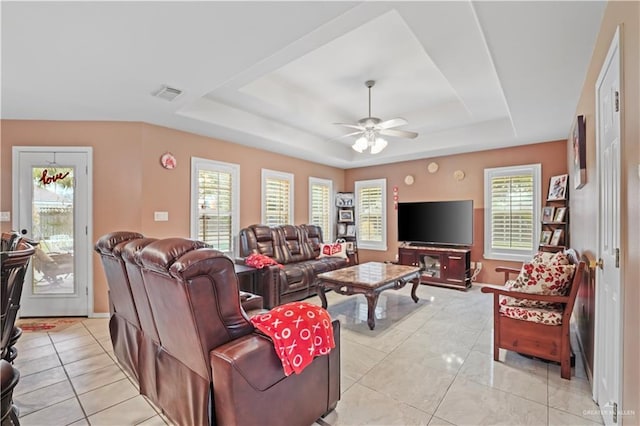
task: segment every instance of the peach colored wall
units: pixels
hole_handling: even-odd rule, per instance
[[[566,140],[523,146],[409,161],[384,165],[352,169],[346,170],[345,187],[352,191],[355,181],[382,178],[387,178],[387,251],[360,250],[360,261],[376,261],[393,260],[398,252],[397,231],[397,217],[393,202],[393,187],[398,186],[400,202],[471,199],[474,203],[474,244],[472,248],[472,262],[483,262],[483,268],[478,277],[479,282],[502,284],[504,276],[493,271],[497,265],[519,267],[522,263],[490,260],[483,258],[484,244],[484,169],[488,168],[538,163],[542,163],[542,200],[546,199],[550,176],[566,173],[567,168],[566,151]],[[439,170],[431,175],[427,170],[427,165],[432,161],[438,162]],[[461,169],[465,174],[465,178],[461,181],[454,180],[453,172]],[[416,180],[410,187],[403,182],[406,175],[413,175]]]
[[[622,374],[623,378],[623,393],[622,410],[634,411],[634,415],[625,415],[621,420],[628,425],[640,424],[640,317],[640,283],[638,279],[640,275],[640,183],[638,167],[640,160],[640,2],[608,2],[575,115],[583,114],[586,118],[587,154],[587,183],[582,189],[573,191],[570,202],[572,244],[582,253],[587,253],[592,259],[597,256],[597,223],[598,189],[596,183],[595,100],[595,85],[617,26],[621,24],[622,90],[622,118],[621,151],[622,155],[621,202],[621,248],[622,258],[621,267],[624,311],[623,360]]]
[[[344,176],[343,170],[210,138],[142,123],[108,122],[72,122],[1,120],[1,162],[0,211],[11,211],[12,172],[11,153],[13,146],[93,146],[94,186],[93,239],[113,230],[130,230],[157,237],[189,236],[190,164],[192,156],[240,164],[241,208],[240,227],[261,222],[261,167],[295,174],[295,224],[308,223],[308,178],[312,176],[333,180],[335,191],[343,190]],[[108,312],[107,287],[99,257],[94,254],[94,312]],[[173,170],[163,169],[159,163],[160,155],[169,150],[177,157],[178,167]],[[154,222],[153,211],[166,211],[170,214],[168,222]],[[0,230],[11,229],[11,223],[0,223]]]

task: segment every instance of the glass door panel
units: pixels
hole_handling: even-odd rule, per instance
[[[33,265],[32,294],[72,294],[76,292],[74,268],[74,169],[70,167],[32,167],[33,186],[32,191],[32,237],[38,244],[34,258]]]

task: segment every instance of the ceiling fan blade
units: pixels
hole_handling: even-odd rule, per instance
[[[346,137],[358,135],[364,133],[361,131],[358,131],[354,132],[342,135],[336,138],[344,138]]]
[[[378,132],[378,133],[382,135],[389,136],[393,136],[403,138],[410,138],[412,139],[417,137],[418,133],[407,131],[401,130],[387,129],[383,129]]]
[[[360,125],[349,124],[345,123],[333,123],[334,125],[338,125],[343,126],[360,130],[364,130],[364,127]]]
[[[407,120],[406,120],[402,118],[392,118],[394,119],[387,120],[376,125],[376,128],[381,129],[387,129],[404,125],[408,124]]]

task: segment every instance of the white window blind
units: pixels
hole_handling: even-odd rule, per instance
[[[539,230],[540,190],[539,165],[524,166],[490,169],[485,169],[485,189],[488,195],[485,199],[487,210],[485,218],[485,257],[509,260],[521,260],[530,258],[537,247]]]
[[[386,179],[376,179],[378,180],[355,181],[356,203],[356,215],[358,246],[361,248],[377,250],[386,250]]]
[[[238,232],[239,200],[238,187],[239,165],[194,158],[192,170],[192,199],[194,204],[192,208],[192,237],[211,245],[212,247],[229,255],[233,255],[235,250],[235,239]]]
[[[288,224],[293,224],[293,176],[292,174],[263,169],[262,172],[262,223],[270,226],[274,226]]]
[[[309,223],[316,225],[321,227],[324,239],[328,241],[332,240],[333,228],[332,223],[332,181],[330,180],[309,177]]]

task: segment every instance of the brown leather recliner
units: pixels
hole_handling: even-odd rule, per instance
[[[285,225],[274,227],[263,225],[252,225],[240,231],[240,256],[244,258],[254,253],[265,255],[275,260],[284,267],[270,266],[260,269],[257,289],[257,293],[263,296],[265,307],[270,308],[289,302],[301,300],[317,294],[318,274],[349,266],[348,259],[336,257],[328,257],[318,258],[322,241],[322,231],[320,227],[315,225]],[[243,258],[236,261],[242,264]]]
[[[140,303],[136,307],[144,341],[151,342],[152,352],[143,345],[138,347],[141,390],[176,424],[185,425],[217,424],[222,425],[288,425],[293,424],[308,425],[335,407],[339,398],[340,361],[339,350],[339,322],[333,323],[336,346],[329,355],[317,357],[302,373],[286,377],[270,339],[254,329],[242,307],[233,261],[216,250],[199,247],[191,240],[179,238],[151,241],[143,247],[135,247],[136,238],[120,250],[131,289],[138,289],[141,281],[148,306]],[[153,323],[157,336],[148,336],[144,329],[148,322]],[[110,294],[116,290],[110,286]]]

